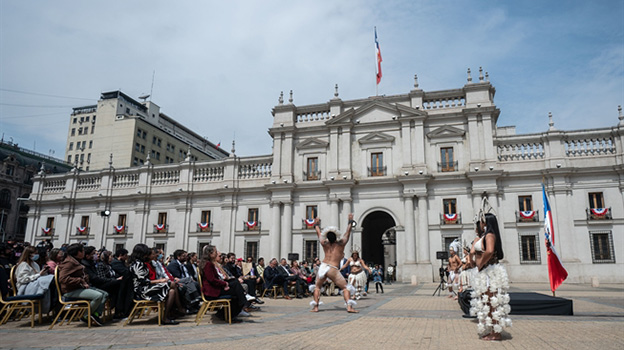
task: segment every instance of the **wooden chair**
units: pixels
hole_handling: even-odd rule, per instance
[[[198,282],[200,286],[200,293],[203,301],[201,306],[196,316],[196,325],[199,325],[207,312],[212,311],[223,308],[226,321],[231,325],[232,319],[230,301],[230,299],[223,298],[214,300],[207,300],[203,292],[203,286],[201,278],[201,274],[199,270],[197,272]]]
[[[13,290],[13,296],[8,296],[4,299],[0,292],[0,302],[2,306],[0,309],[0,325],[4,324],[14,315],[13,319],[20,320],[27,314],[30,313],[31,323],[31,328],[34,328],[35,308],[37,305],[39,309],[39,323],[41,324],[42,320],[41,311],[41,305],[40,300],[44,295],[29,295],[17,296],[13,281],[15,265],[10,272],[10,279]],[[4,284],[8,287],[7,280],[2,280],[0,284]]]
[[[269,288],[265,288],[264,293],[263,291],[262,297],[264,298],[268,290],[269,294],[270,292],[269,296],[273,295],[273,299],[277,299],[278,294],[281,293],[282,297],[285,295],[283,289],[283,287],[279,285],[273,285],[273,286]]]
[[[148,315],[150,314],[152,309],[157,309],[158,313],[158,323],[159,327],[162,323],[162,319],[164,314],[164,301],[140,300],[133,300],[135,304],[124,325],[125,326],[131,323],[134,318],[141,318],[145,313]]]
[[[58,319],[61,318],[61,327],[67,318],[68,325],[74,320],[79,319],[84,316],[86,311],[88,329],[91,327],[91,309],[89,300],[73,300],[69,298],[64,298],[60,286],[58,277],[59,269],[57,266],[54,273],[54,282],[57,290],[60,306],[60,310],[49,328],[52,329],[56,324]]]

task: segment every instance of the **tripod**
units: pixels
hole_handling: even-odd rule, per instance
[[[438,295],[439,297],[441,292],[444,288],[445,283],[446,285],[445,274],[446,276],[445,270],[442,263],[442,265],[439,270],[440,278],[440,282],[436,289],[432,295],[434,297],[437,291]]]

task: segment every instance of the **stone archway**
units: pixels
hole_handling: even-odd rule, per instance
[[[397,225],[391,215],[383,211],[378,210],[370,213],[365,217],[361,225],[363,229],[362,232],[362,250],[361,255],[363,260],[370,266],[376,264],[383,264],[385,270],[389,264],[396,262],[396,245],[382,245],[382,234],[388,229]]]

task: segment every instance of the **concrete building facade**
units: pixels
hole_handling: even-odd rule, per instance
[[[65,157],[68,163],[75,164],[79,170],[96,170],[107,168],[112,160],[114,167],[129,167],[142,165],[149,159],[152,164],[165,164],[178,163],[185,159],[190,148],[192,160],[213,160],[227,157],[228,153],[160,111],[160,107],[151,101],[139,102],[120,91],[103,92],[97,104],[73,108],[69,123]]]
[[[347,251],[358,250],[368,263],[396,264],[399,281],[439,279],[437,252],[446,250],[455,238],[468,245],[475,236],[473,218],[483,197],[487,197],[498,216],[505,254],[504,262],[513,281],[543,281],[548,278],[543,236],[542,182],[546,186],[555,218],[556,247],[572,282],[587,282],[594,276],[605,282],[624,282],[624,118],[620,113],[616,127],[567,131],[557,130],[551,115],[549,129],[541,133],[517,135],[514,127],[497,127],[500,112],[494,103],[495,89],[481,74],[477,83],[470,80],[460,89],[424,92],[415,80],[414,89],[405,94],[342,101],[336,88],[333,99],[321,104],[298,106],[280,96],[269,131],[273,141],[273,154],[239,158],[233,151],[225,160],[195,161],[188,157],[180,163],[164,165],[145,164],[134,168],[110,167],[97,171],[37,176],[30,202],[37,209],[29,214],[27,236],[33,243],[45,237],[45,223],[52,218],[57,227],[53,239],[59,242],[87,241],[97,246],[132,248],[138,242],[164,247],[169,252],[179,248],[199,252],[204,244],[212,243],[225,252],[232,251],[241,256],[283,257],[298,252],[300,259],[323,255],[309,220],[319,215],[323,226],[334,225],[344,232],[348,213],[353,212],[358,223]],[[110,216],[99,215],[110,210]]]

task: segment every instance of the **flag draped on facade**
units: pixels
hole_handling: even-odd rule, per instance
[[[377,63],[376,68],[376,83],[379,84],[382,77],[382,73],[381,66],[382,58],[379,45],[376,30],[376,26],[375,28],[375,43],[376,59]]]
[[[542,184],[544,208],[544,219],[545,241],[547,252],[547,258],[549,277],[552,292],[554,293],[556,289],[560,286],[567,277],[568,273],[562,265],[554,246],[555,238],[552,214],[547,195],[546,194],[544,185]]]

